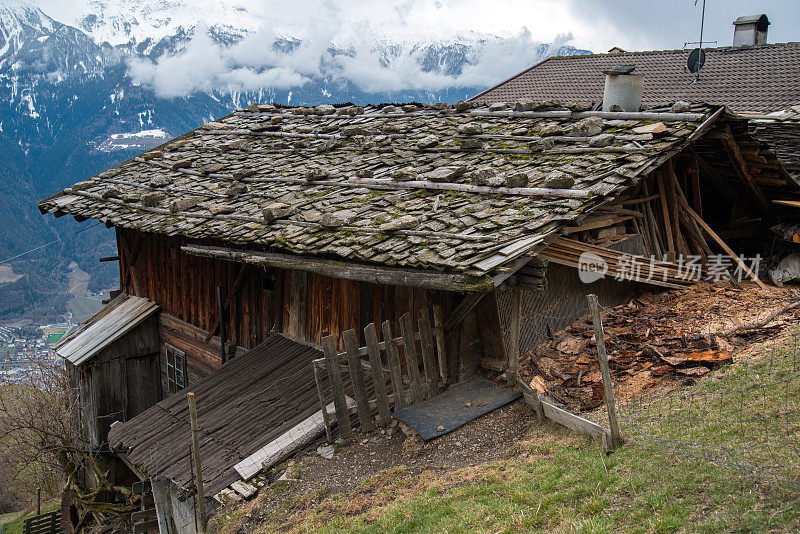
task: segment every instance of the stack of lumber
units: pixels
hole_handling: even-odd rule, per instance
[[[698,284],[687,290],[666,292],[658,295],[648,293],[629,302],[606,310],[603,316],[606,348],[618,398],[628,398],[670,381],[701,377],[720,365],[733,361],[734,341],[745,336],[751,341],[774,335],[786,323],[770,315],[786,305],[785,295],[778,289],[745,291],[709,284]],[[555,334],[551,340],[531,350],[520,359],[521,378],[532,387],[556,399],[571,410],[578,412],[596,408],[603,403],[603,387],[591,320],[588,315]],[[771,319],[767,324],[759,324],[754,328],[744,327],[760,317]]]
[[[541,291],[546,287],[547,281],[545,276],[548,260],[540,255],[532,259],[512,276],[509,281],[509,285],[517,287],[520,289],[531,291]]]
[[[559,264],[580,268],[581,257],[588,252],[602,260],[608,265],[608,271],[605,276],[611,278],[629,280],[677,289],[682,288],[694,282],[687,277],[686,270],[673,262],[653,260],[644,256],[632,255],[607,248],[589,244],[566,238],[559,238],[540,253],[542,257]]]

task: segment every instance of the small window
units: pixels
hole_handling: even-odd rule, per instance
[[[186,386],[185,357],[183,352],[169,345],[165,345],[165,355],[167,375],[168,393],[173,394]]]

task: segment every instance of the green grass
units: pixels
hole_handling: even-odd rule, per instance
[[[265,517],[256,531],[288,530],[298,532],[431,532],[464,533],[567,532],[571,533],[772,532],[800,532],[800,370],[794,346],[787,344],[767,360],[729,366],[700,381],[696,386],[678,391],[626,413],[626,445],[607,456],[597,444],[554,424],[534,425],[523,440],[514,445],[510,459],[442,474],[432,471],[416,475],[401,467],[379,473],[346,495],[332,495],[324,499],[309,499],[299,495]],[[741,465],[782,465],[774,469],[753,471]],[[236,532],[240,525],[233,516],[222,532]],[[776,476],[799,483],[795,485],[776,483]]]
[[[0,516],[0,531],[5,525],[5,530],[3,534],[22,534],[24,520],[29,517],[35,515],[35,511],[27,514],[11,513]],[[61,504],[60,503],[56,503],[42,508],[42,513],[54,511],[60,508]],[[10,519],[14,519],[11,521],[7,521]]]
[[[102,308],[102,299],[97,297],[75,297],[69,301],[70,310],[73,315],[72,321],[77,324],[79,324],[85,321]]]

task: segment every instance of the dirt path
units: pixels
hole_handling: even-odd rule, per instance
[[[316,503],[333,494],[346,494],[371,477],[387,470],[392,470],[394,476],[412,477],[424,471],[432,471],[443,474],[456,469],[484,464],[513,456],[515,446],[536,419],[529,406],[519,400],[477,419],[446,435],[428,442],[408,437],[396,426],[383,433],[376,431],[367,435],[356,433],[360,439],[346,445],[337,445],[333,459],[325,459],[312,450],[299,455],[289,466],[286,475],[292,479],[286,486],[279,484],[263,489],[257,498],[241,507],[242,517],[237,521],[235,528],[222,530],[242,534],[256,532],[266,521],[282,523],[295,511],[294,503],[302,502],[303,508]],[[220,511],[224,521],[225,511]]]

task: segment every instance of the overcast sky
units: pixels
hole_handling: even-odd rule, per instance
[[[533,64],[537,43],[554,43],[603,53],[615,45],[627,50],[672,49],[699,39],[702,1],[686,0],[120,0],[31,0],[56,19],[76,26],[85,15],[97,14],[102,24],[94,29],[95,38],[118,44],[131,38],[115,29],[134,19],[139,23],[133,35],[138,39],[171,35],[178,26],[201,28],[180,54],[152,61],[131,59],[128,71],[134,81],[153,87],[161,96],[179,96],[211,88],[254,89],[261,87],[291,88],[320,74],[322,64],[330,68],[323,74],[349,80],[368,92],[396,89],[436,89],[458,86],[489,86]],[[800,0],[707,0],[704,39],[708,46],[732,44],[733,20],[742,15],[765,13],[772,19],[768,42],[800,41]],[[409,43],[431,40],[458,40],[459,36],[478,37],[494,34],[502,39],[485,39],[470,65],[456,77],[421,71],[418,53]],[[208,26],[227,25],[249,30],[249,37],[233,46],[221,47],[206,36]],[[281,35],[302,38],[302,46],[290,54],[279,54],[265,45]],[[403,42],[401,51],[386,68],[380,65],[384,59],[374,43],[382,41]],[[348,56],[328,54],[330,44],[354,51]]]
[[[211,12],[208,5],[223,4],[241,6],[250,14],[263,19],[273,29],[302,34],[308,27],[308,21],[317,18],[325,19],[330,12],[338,15],[330,22],[339,26],[339,37],[364,31],[387,38],[444,37],[470,31],[510,36],[527,27],[533,40],[549,43],[559,35],[571,35],[573,46],[599,52],[618,46],[633,50],[660,48],[682,48],[685,41],[698,41],[702,0],[696,6],[694,0],[291,0],[158,0],[100,0],[114,11],[115,5],[134,10],[141,6],[158,15],[159,4],[181,4],[202,17],[202,11]],[[800,0],[707,0],[705,39],[718,41],[720,45],[730,44],[732,37],[732,20],[741,15],[765,12],[771,18],[770,42],[800,41]],[[56,18],[66,21],[95,8],[99,2],[91,0],[31,0]]]

